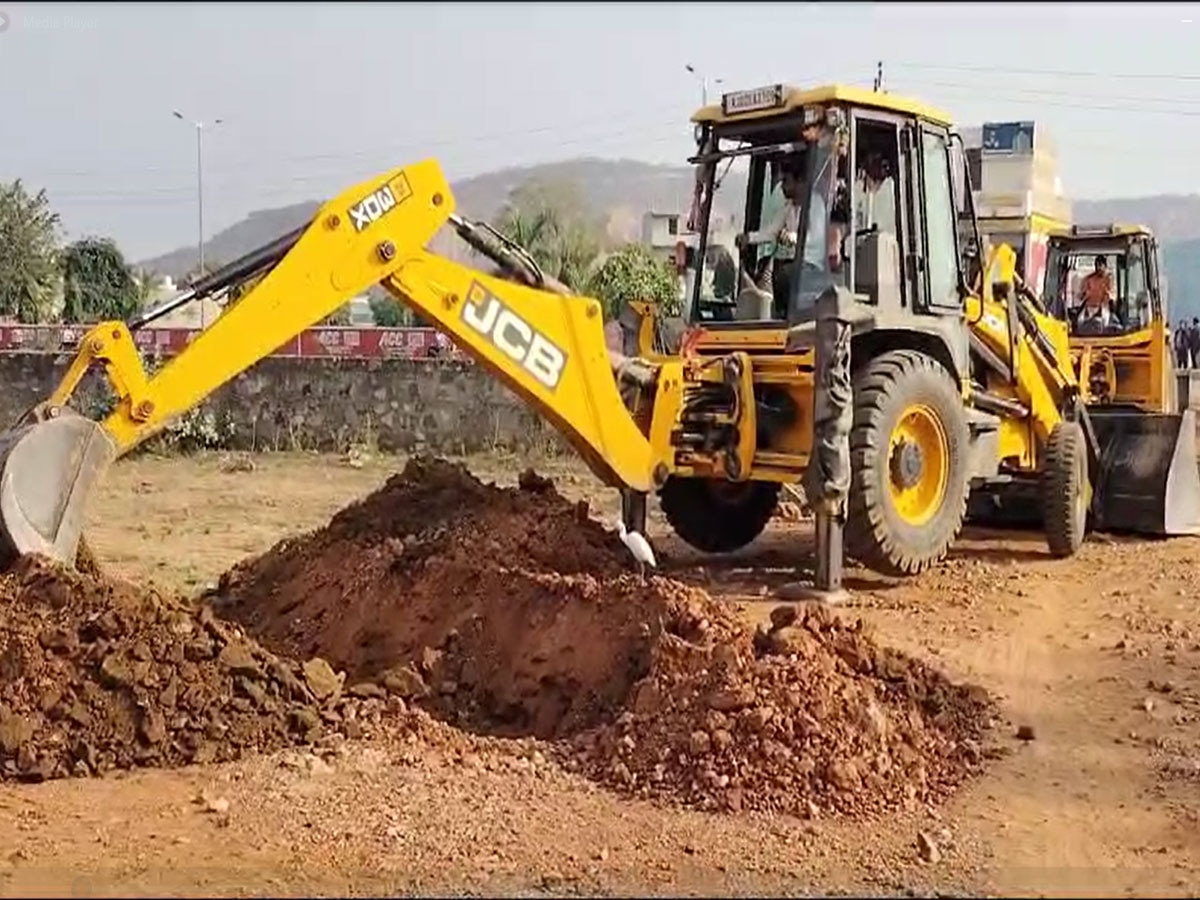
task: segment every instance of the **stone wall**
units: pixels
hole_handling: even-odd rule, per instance
[[[371,443],[384,451],[426,450],[437,453],[464,454],[501,447],[518,451],[560,451],[565,446],[551,427],[480,367],[464,362],[419,360],[327,360],[268,358],[219,389],[201,406],[232,426],[226,448],[250,450],[282,450],[293,449],[341,451],[356,443]],[[0,429],[48,395],[65,371],[67,357],[36,353],[0,353]],[[104,381],[93,372],[77,392],[72,407],[93,416],[104,409]]]

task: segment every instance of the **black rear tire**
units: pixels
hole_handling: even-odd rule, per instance
[[[659,494],[661,509],[676,534],[692,547],[703,552],[717,554],[733,552],[753,542],[765,528],[777,508],[780,485],[773,482],[730,482],[699,478],[684,478],[673,476],[668,478]]]
[[[1051,554],[1058,559],[1075,555],[1086,535],[1089,508],[1088,497],[1088,465],[1085,437],[1080,424],[1070,421],[1062,421],[1053,428],[1047,447],[1041,479],[1042,485],[1042,503],[1046,541]]]
[[[960,391],[946,369],[929,356],[914,350],[887,351],[866,364],[854,377],[854,423],[851,433],[852,483],[845,534],[847,553],[875,571],[888,575],[916,575],[944,558],[963,527],[969,493],[968,460],[969,431]],[[926,422],[925,431],[936,435],[917,467],[920,474],[913,477],[911,466],[903,474],[894,472],[893,435],[913,409]],[[935,465],[943,477],[934,478],[941,489],[929,489],[930,500],[919,514],[901,511],[895,497],[903,478],[935,477],[926,465]]]

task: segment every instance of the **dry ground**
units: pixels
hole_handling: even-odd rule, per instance
[[[944,807],[858,826],[688,813],[624,801],[542,763],[489,770],[458,759],[416,755],[396,746],[352,745],[332,768],[310,771],[287,754],[224,766],[0,788],[0,892],[7,894],[379,894],[383,893],[658,894],[981,893],[994,895],[1195,896],[1200,884],[1200,636],[1198,540],[1138,543],[1093,538],[1073,561],[1050,561],[1037,535],[973,533],[937,571],[898,585],[852,569],[853,599],[843,614],[864,616],[886,642],[934,660],[952,675],[983,684],[1003,699],[1008,731],[1025,724],[1035,733]],[[121,574],[194,592],[239,558],[260,552],[287,533],[318,526],[343,505],[377,487],[400,459],[369,460],[359,469],[333,457],[278,455],[256,458],[254,471],[225,471],[221,459],[138,459],[118,465],[92,506],[91,544],[104,564]],[[810,557],[806,526],[777,523],[755,545],[730,561],[701,561],[654,520],[651,529],[665,568],[739,605],[750,620],[763,619],[773,605],[767,589],[791,577],[787,565]],[[576,466],[540,465],[568,496],[588,496],[608,516],[616,502]],[[524,461],[470,461],[477,474],[511,482]],[[208,815],[193,802],[200,789],[229,801],[228,817]],[[934,838],[940,860],[922,862],[913,843],[919,830]]]

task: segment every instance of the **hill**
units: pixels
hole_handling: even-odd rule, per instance
[[[1074,202],[1074,217],[1077,222],[1097,223],[1113,221],[1150,226],[1162,243],[1200,239],[1200,194],[1184,195],[1164,195]]]
[[[632,160],[603,160],[586,158],[528,167],[513,167],[462,180],[452,185],[460,212],[473,218],[493,220],[503,207],[511,191],[530,180],[575,183],[593,212],[603,216],[613,237],[631,241],[639,236],[643,212],[653,209],[674,210],[685,206],[691,196],[693,173],[689,167],[654,165]],[[242,221],[217,233],[205,244],[206,257],[227,262],[303,224],[312,217],[319,205],[316,200],[274,209],[255,211]],[[196,265],[196,248],[190,245],[138,264],[178,279]],[[434,248],[455,258],[462,258],[461,243],[448,233],[435,240]]]
[[[609,233],[616,239],[633,240],[640,234],[641,217],[647,210],[683,210],[689,199],[694,178],[690,167],[654,165],[638,161],[585,158],[527,167],[512,167],[465,179],[453,185],[460,211],[472,217],[493,220],[503,207],[511,191],[529,180],[574,182],[593,211],[606,220]],[[1162,195],[1074,202],[1075,218],[1081,222],[1125,221],[1149,225],[1160,238],[1170,291],[1172,318],[1200,316],[1200,195]],[[315,200],[279,208],[256,211],[240,222],[216,234],[205,246],[209,258],[227,262],[309,221],[320,204]],[[179,279],[196,264],[195,247],[188,246],[140,263],[155,271]],[[465,259],[465,247],[448,231],[435,238],[434,249],[453,258]],[[721,194],[735,198],[745,189],[732,178]]]
[[[1200,318],[1200,238],[1164,242],[1161,249],[1162,263],[1167,279],[1168,314],[1173,323],[1183,319]]]

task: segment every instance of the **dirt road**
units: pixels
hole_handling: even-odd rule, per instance
[[[691,812],[623,799],[557,767],[534,748],[486,741],[467,752],[450,738],[419,753],[404,737],[349,743],[324,757],[291,751],[230,764],[0,788],[0,829],[9,836],[0,858],[0,891],[7,894],[94,894],[533,893],[802,895],[833,892],[1184,896],[1200,891],[1200,685],[1199,540],[1141,543],[1094,539],[1071,561],[1050,561],[1038,535],[970,533],[946,564],[924,577],[897,584],[851,569],[852,602],[838,614],[864,618],[882,642],[931,661],[955,678],[982,684],[1000,698],[1007,721],[998,725],[1007,752],[940,809],[899,810],[869,824]],[[334,457],[258,457],[249,472],[214,456],[197,460],[136,459],[117,466],[93,506],[89,540],[102,563],[118,574],[196,592],[243,556],[261,553],[286,533],[317,527],[348,502],[374,489],[399,462],[377,459],[355,468]],[[758,623],[775,607],[768,589],[794,576],[788,566],[810,557],[806,526],[778,522],[752,548],[718,564],[689,552],[655,519],[650,530],[665,572],[703,586]],[[594,512],[615,515],[617,503],[576,467],[546,465],[565,495],[591,499]],[[521,466],[501,460],[471,461],[476,473],[511,483]]]

